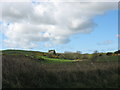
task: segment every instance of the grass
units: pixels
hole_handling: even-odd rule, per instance
[[[24,54],[20,53],[12,52],[12,54],[7,52],[3,52],[2,59],[3,79],[2,82],[3,88],[118,88],[119,86],[119,82],[118,84],[120,72],[119,67],[119,62],[118,62],[114,59],[118,59],[115,57],[113,57],[114,60],[110,60],[113,62],[103,62],[102,60],[110,59],[110,57],[106,57],[106,59],[105,59],[102,57],[98,58],[98,61],[97,61],[93,63],[90,61],[85,61],[77,62],[70,60],[71,61],[64,59],[54,59],[43,56],[40,56],[38,55],[42,53],[34,52],[35,53],[31,52],[26,54],[23,50]],[[61,63],[54,63],[56,62],[63,62]],[[42,63],[45,62],[47,63]]]
[[[76,61],[64,59],[60,59],[50,58],[43,56],[41,56],[42,58],[46,60],[47,63],[61,63],[70,62],[74,62]]]
[[[120,58],[120,56],[101,56],[103,57],[99,57],[95,60],[98,61],[106,61],[110,62],[111,61],[115,61],[119,62],[119,59],[117,58]]]
[[[43,59],[45,61],[42,63],[60,63],[71,62],[75,62],[75,60],[62,59],[50,58],[46,57],[48,56],[43,56],[44,53],[41,52],[31,51],[17,50],[6,50],[2,52],[6,55],[26,55],[24,56],[29,57],[35,60],[38,60],[39,62],[39,59]]]

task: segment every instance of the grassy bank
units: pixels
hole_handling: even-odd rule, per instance
[[[114,88],[112,87],[117,88],[118,86],[119,77],[118,79],[120,73],[118,64],[120,63],[115,60],[114,62],[104,62],[99,60],[99,62],[84,61],[80,62],[69,62],[69,60],[65,63],[42,63],[45,61],[57,61],[57,59],[48,58],[43,56],[39,57],[33,56],[34,57],[29,57],[28,52],[26,57],[26,53],[22,54],[17,54],[19,53],[13,54],[11,54],[3,53],[3,58],[2,56],[3,64],[3,83],[3,88]],[[38,52],[35,53],[39,54]]]

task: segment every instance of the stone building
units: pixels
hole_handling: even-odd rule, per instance
[[[49,50],[48,53],[51,54],[56,54],[56,51],[54,50]]]

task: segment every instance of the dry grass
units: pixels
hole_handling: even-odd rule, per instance
[[[60,64],[58,63],[49,64],[45,63],[40,63],[40,61],[31,60],[33,59],[22,55],[3,55],[3,59],[2,57],[3,63],[3,84],[3,88],[114,88],[112,87],[117,88],[118,86],[118,77],[120,73],[117,72],[120,72],[118,68],[118,62],[93,62],[95,63],[87,62],[61,63]]]

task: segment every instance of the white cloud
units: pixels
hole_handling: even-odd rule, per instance
[[[4,32],[4,33],[7,38],[8,39],[4,40],[7,45],[11,47],[16,47],[29,48],[39,46],[37,43],[40,42],[50,42],[53,44],[62,44],[67,43],[71,40],[68,39],[73,35],[79,33],[89,33],[93,31],[93,29],[96,25],[93,20],[93,18],[97,15],[101,15],[105,13],[105,12],[109,10],[116,9],[117,7],[117,3],[101,3],[97,2],[91,3],[93,2],[79,3],[69,3],[61,2],[62,3],[51,2],[47,3],[49,2],[44,3],[42,2],[38,4],[33,4],[29,2],[27,3],[4,3],[4,5],[2,5],[2,15],[3,22],[7,24],[8,22],[12,22],[11,23]],[[46,46],[49,46],[47,43]]]
[[[120,38],[120,34],[118,34],[117,37]]]
[[[111,40],[107,40],[99,43],[96,44],[101,45],[109,45],[113,43],[113,41]]]
[[[0,2],[30,2],[32,0],[0,0]]]

